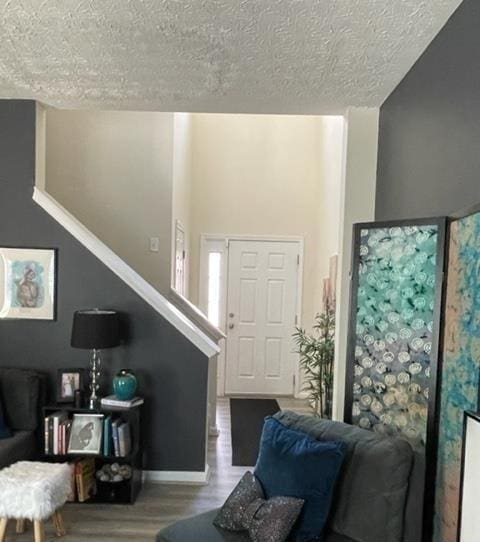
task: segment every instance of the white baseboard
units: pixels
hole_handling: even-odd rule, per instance
[[[142,478],[144,482],[171,484],[179,484],[202,485],[208,484],[210,476],[210,468],[207,464],[205,471],[150,471],[144,470],[142,474]]]

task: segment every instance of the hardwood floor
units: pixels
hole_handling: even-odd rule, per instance
[[[220,399],[218,403],[218,416],[217,421],[220,431],[219,438],[210,438],[208,451],[211,476],[209,484],[205,486],[153,484],[145,484],[135,506],[68,504],[63,511],[64,522],[68,534],[60,539],[55,536],[55,529],[51,521],[45,523],[45,541],[50,542],[61,540],[65,542],[111,542],[115,541],[152,542],[158,530],[178,520],[221,506],[244,472],[250,469],[243,467],[232,467],[231,462],[230,423],[229,403],[227,399]],[[33,527],[28,521],[25,534],[15,534],[15,521],[10,521],[7,532],[6,542],[24,542],[33,540]],[[280,408],[293,410],[308,414],[309,410],[305,401],[288,398],[278,398]]]

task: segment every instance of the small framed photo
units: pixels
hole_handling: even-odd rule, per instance
[[[56,249],[18,248],[0,247],[0,318],[9,319],[24,319],[55,320],[56,294]]]
[[[75,369],[59,369],[57,375],[57,403],[73,403],[76,390],[84,390],[84,377],[85,373],[83,369],[79,368]]]
[[[97,455],[100,454],[102,441],[103,426],[104,414],[83,414],[75,413],[73,419],[68,448],[68,453],[73,453]]]

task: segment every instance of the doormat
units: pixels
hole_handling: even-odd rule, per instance
[[[258,456],[260,439],[263,427],[265,417],[270,416],[281,410],[277,401],[273,399],[268,399],[232,398],[230,401],[231,423],[232,455],[232,466],[255,466]]]

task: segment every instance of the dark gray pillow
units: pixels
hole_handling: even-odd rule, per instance
[[[284,542],[288,537],[302,509],[304,500],[290,497],[276,497],[266,500],[260,483],[251,472],[247,472],[234,489],[217,515],[213,522],[215,526],[232,531],[248,531],[250,538],[253,542]]]
[[[22,430],[33,431],[37,429],[40,417],[39,406],[41,394],[41,382],[40,377],[36,372],[24,369],[8,368],[0,368],[0,392],[3,398],[3,403],[6,422],[11,430],[16,431]]]

